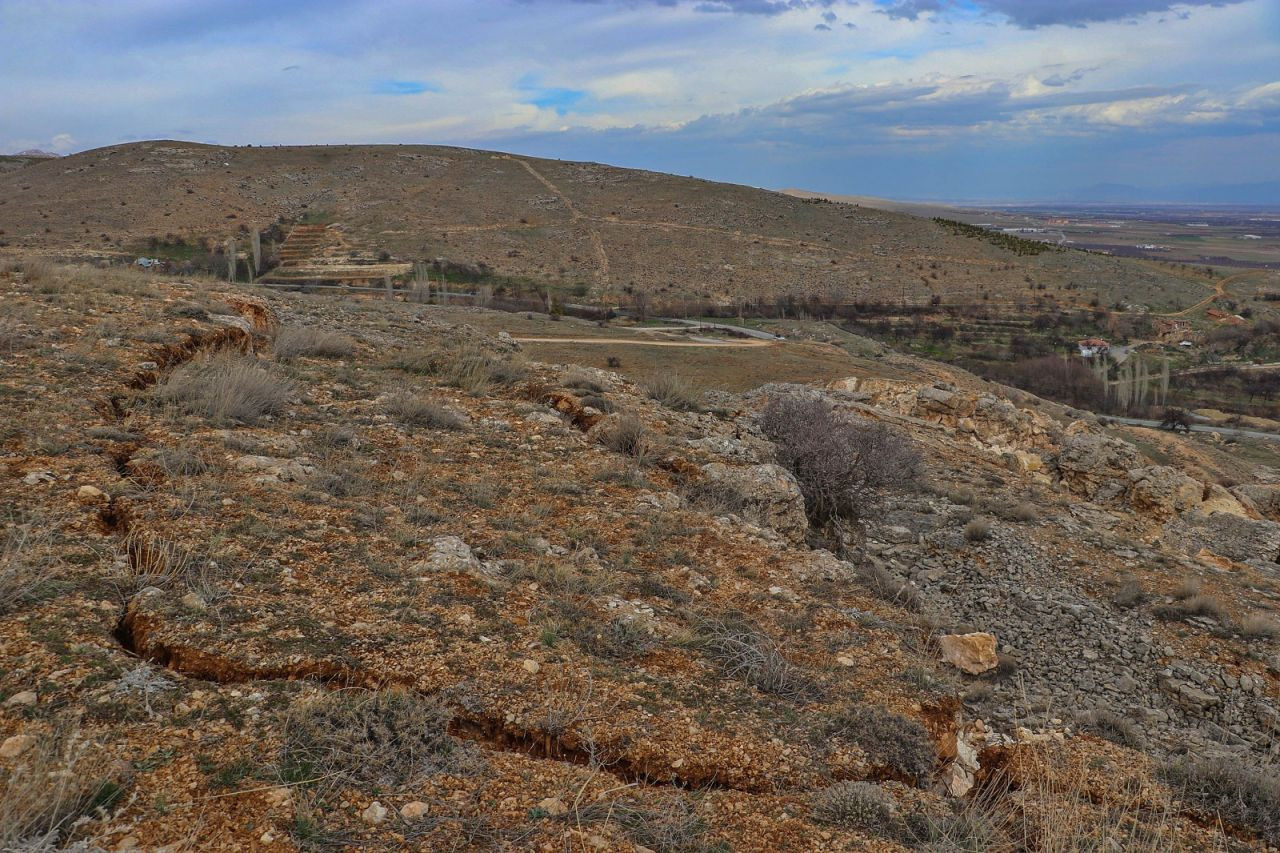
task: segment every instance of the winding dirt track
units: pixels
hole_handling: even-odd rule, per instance
[[[672,347],[709,348],[716,349],[769,347],[778,345],[777,342],[751,339],[738,341],[716,342],[684,341],[662,341],[637,339],[598,338],[584,337],[512,337],[518,343],[558,343],[573,344],[628,345]]]

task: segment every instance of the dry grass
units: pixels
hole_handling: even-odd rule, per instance
[[[973,518],[964,526],[964,536],[967,541],[974,542],[980,542],[985,541],[990,538],[992,527],[990,521],[984,518]]]
[[[701,408],[702,396],[690,383],[675,373],[654,374],[643,383],[643,389],[649,397],[669,408],[684,411],[696,411]]]
[[[1252,767],[1237,760],[1224,758],[1187,758],[1163,767],[1160,774],[1184,800],[1219,821],[1252,829],[1269,845],[1280,845],[1280,778],[1274,766]]]
[[[4,353],[11,352],[17,349],[22,339],[17,322],[10,318],[0,318],[0,353]]]
[[[155,388],[154,395],[159,402],[173,404],[193,414],[201,415],[217,423],[239,422],[252,423],[282,411],[295,390],[293,383],[252,359],[239,356],[217,356],[189,362],[175,370],[168,380]]]
[[[856,744],[866,752],[868,761],[875,766],[889,770],[901,777],[912,781],[923,778],[933,770],[936,762],[932,740],[923,725],[916,721],[874,705],[852,705],[832,713],[821,728],[825,738],[836,738]]]
[[[1240,624],[1240,633],[1246,637],[1256,639],[1275,639],[1280,638],[1280,623],[1270,613],[1262,612],[1255,612],[1244,617]]]
[[[147,587],[169,588],[186,581],[198,559],[187,548],[173,541],[135,529],[126,534],[123,545],[125,560],[121,579],[126,592],[131,595]]]
[[[82,816],[113,807],[123,792],[120,785],[106,777],[87,753],[88,744],[74,732],[57,731],[42,736],[19,758],[0,770],[0,851],[49,851],[61,849],[73,824]]]
[[[1200,578],[1193,576],[1186,576],[1180,580],[1179,584],[1170,594],[1175,598],[1181,600],[1188,599],[1198,595],[1201,591],[1202,587],[1202,582]]]
[[[786,659],[771,638],[750,626],[720,622],[708,622],[700,630],[702,650],[729,676],[740,678],[763,692],[799,701],[815,698],[820,692],[818,687],[804,671]]]
[[[464,415],[427,399],[409,394],[400,394],[389,399],[386,404],[387,414],[406,425],[449,431],[457,431],[465,429],[468,422]]]
[[[32,551],[45,534],[37,532],[44,525],[35,521],[16,525],[6,531],[0,549],[0,614],[4,614],[36,598],[42,588],[56,578],[62,568],[58,562],[33,555]]]
[[[394,364],[398,368],[413,372],[437,377],[444,384],[477,395],[487,392],[491,387],[513,385],[523,380],[528,373],[523,364],[512,359],[494,356],[474,344],[421,350],[401,356]]]
[[[813,797],[813,817],[819,823],[836,825],[883,834],[892,832],[897,823],[896,808],[893,798],[878,786],[867,782],[845,781],[836,783],[815,793]]]
[[[351,338],[341,334],[313,327],[301,326],[289,326],[281,329],[276,335],[273,346],[277,358],[288,361],[303,356],[330,358],[344,358],[354,354],[355,345]]]
[[[471,754],[447,732],[453,713],[443,701],[405,690],[393,689],[376,690],[348,689],[325,693],[295,707],[285,722],[283,756],[284,773],[290,781],[321,780],[337,785],[375,786],[393,790],[437,772],[456,772],[466,768]]]
[[[627,798],[597,802],[572,811],[565,818],[581,824],[601,822],[617,824],[632,843],[651,850],[666,853],[708,853],[716,849],[707,840],[707,826],[688,797],[677,792],[645,799]]]
[[[659,441],[647,428],[640,419],[632,415],[625,414],[620,416],[610,425],[603,429],[598,436],[598,441],[611,451],[632,457],[643,463],[651,462],[659,450]]]

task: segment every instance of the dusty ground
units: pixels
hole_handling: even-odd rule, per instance
[[[0,830],[7,845],[50,831],[51,843],[84,839],[105,849],[238,849],[855,850],[965,844],[993,849],[1057,849],[1064,838],[1153,850],[1257,845],[1257,825],[1216,819],[1162,784],[1154,768],[1187,744],[1255,763],[1272,747],[1250,714],[1275,702],[1274,637],[1245,638],[1221,620],[1163,622],[1109,603],[1118,577],[1132,571],[1157,601],[1193,572],[1237,620],[1273,596],[1273,579],[1246,559],[1178,554],[1159,541],[1162,520],[1076,493],[1076,481],[1049,476],[1070,431],[1097,429],[1067,410],[1021,396],[1006,436],[919,408],[946,368],[807,340],[752,349],[627,348],[620,371],[590,370],[607,346],[539,343],[520,349],[495,333],[518,334],[520,318],[476,310],[238,290],[204,281],[35,264],[3,275],[2,394],[10,404],[0,437],[5,544],[0,646]],[[883,515],[833,557],[806,533],[699,496],[711,465],[747,470],[770,457],[752,415],[778,383],[853,378],[829,397],[847,411],[896,425],[925,455],[927,481],[895,492]],[[1122,629],[1151,647],[1129,663],[1143,685],[1177,661],[1235,678],[1210,711],[1137,701],[1146,753],[1083,733],[1075,714],[1108,704],[1129,713],[1091,669],[1087,682],[1056,672],[1064,658],[1118,662],[1121,649],[1074,650],[1081,628],[1045,618],[1040,645],[1002,604],[1006,580],[1089,601],[1089,637]],[[1007,661],[977,679],[938,662],[938,633],[992,630]],[[673,411],[633,381],[677,369],[708,392],[703,411]],[[247,371],[271,405],[207,396],[222,368]],[[969,799],[950,797],[944,785],[971,744],[982,766]],[[1228,463],[1229,449],[1188,443],[1184,452],[1202,475]],[[634,453],[607,439],[626,414],[645,430]],[[299,331],[330,334],[328,347],[290,355],[284,341]],[[832,786],[854,781],[858,808],[831,816]],[[965,539],[975,513],[995,520],[989,540]],[[1000,392],[956,374],[956,395]],[[1013,467],[1000,442],[1043,460]],[[999,514],[1018,501],[1033,503],[1034,515]]]

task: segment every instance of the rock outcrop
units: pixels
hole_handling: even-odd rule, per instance
[[[733,466],[722,463],[708,463],[702,467],[703,477],[710,483],[724,486],[742,500],[739,515],[757,525],[770,528],[790,544],[803,543],[807,527],[804,499],[798,483],[793,475],[781,466],[770,463],[746,466]]]

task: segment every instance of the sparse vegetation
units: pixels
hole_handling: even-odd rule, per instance
[[[387,414],[406,425],[440,430],[455,431],[465,429],[468,422],[463,415],[425,398],[409,394],[397,394],[389,399],[386,404]]]
[[[1079,722],[1082,730],[1136,750],[1142,750],[1146,744],[1146,739],[1141,730],[1134,721],[1114,712],[1099,708],[1080,715]]]
[[[1280,624],[1271,613],[1257,612],[1248,615],[1241,620],[1240,627],[1240,632],[1243,636],[1254,639],[1280,639]]]
[[[175,370],[166,381],[155,388],[154,394],[156,401],[175,405],[193,414],[201,415],[217,423],[241,422],[254,423],[262,418],[282,411],[295,390],[293,383],[252,359],[240,356],[217,356],[189,362]]]
[[[672,409],[683,411],[695,411],[701,408],[701,394],[686,380],[674,373],[663,373],[652,376],[643,383],[644,392],[651,398]]]
[[[930,736],[920,723],[877,706],[869,705],[851,705],[831,714],[822,729],[822,734],[829,738],[838,738],[861,747],[872,764],[888,770],[913,783],[933,770],[936,761]]]
[[[791,396],[777,396],[770,400],[760,417],[761,428],[774,445],[778,461],[795,475],[805,499],[805,508],[812,524],[822,526],[844,520],[855,521],[866,517],[873,508],[881,491],[890,487],[907,488],[919,478],[920,456],[904,436],[883,424],[857,421],[836,414],[824,402]]]
[[[471,756],[447,731],[453,713],[442,700],[399,689],[367,690],[350,688],[316,696],[294,709],[285,722],[282,766],[286,780],[297,782],[320,781],[395,789],[437,772],[458,772],[466,768]]]
[[[1208,814],[1211,818],[1253,830],[1268,844],[1280,846],[1280,775],[1273,766],[1255,767],[1235,759],[1223,758],[1197,758],[1189,756],[1163,766],[1161,773],[1165,780],[1184,801]]]
[[[797,700],[813,699],[819,692],[817,686],[806,673],[785,658],[771,638],[748,625],[732,622],[707,622],[700,629],[700,645],[704,652],[729,676],[740,678],[763,692]]]
[[[885,835],[892,833],[897,822],[896,806],[892,797],[875,784],[858,781],[844,781],[832,785],[817,792],[813,798],[814,819],[821,823],[837,825]]]
[[[345,335],[309,326],[286,326],[278,331],[273,342],[273,349],[278,359],[286,361],[301,357],[343,358],[351,356],[354,352],[354,342]]]
[[[23,523],[15,524],[5,530],[3,540],[0,544],[0,616],[37,597],[41,589],[54,580],[60,571],[60,565],[52,559],[32,554],[33,546],[47,536],[47,532],[41,533],[38,523],[30,521]]]
[[[964,527],[964,536],[967,541],[972,542],[983,542],[990,538],[992,529],[991,522],[987,519],[979,517],[970,520]]]
[[[618,417],[612,424],[601,430],[598,439],[602,445],[614,452],[633,457],[642,462],[649,462],[658,450],[658,442],[641,420],[633,415],[624,414]]]

